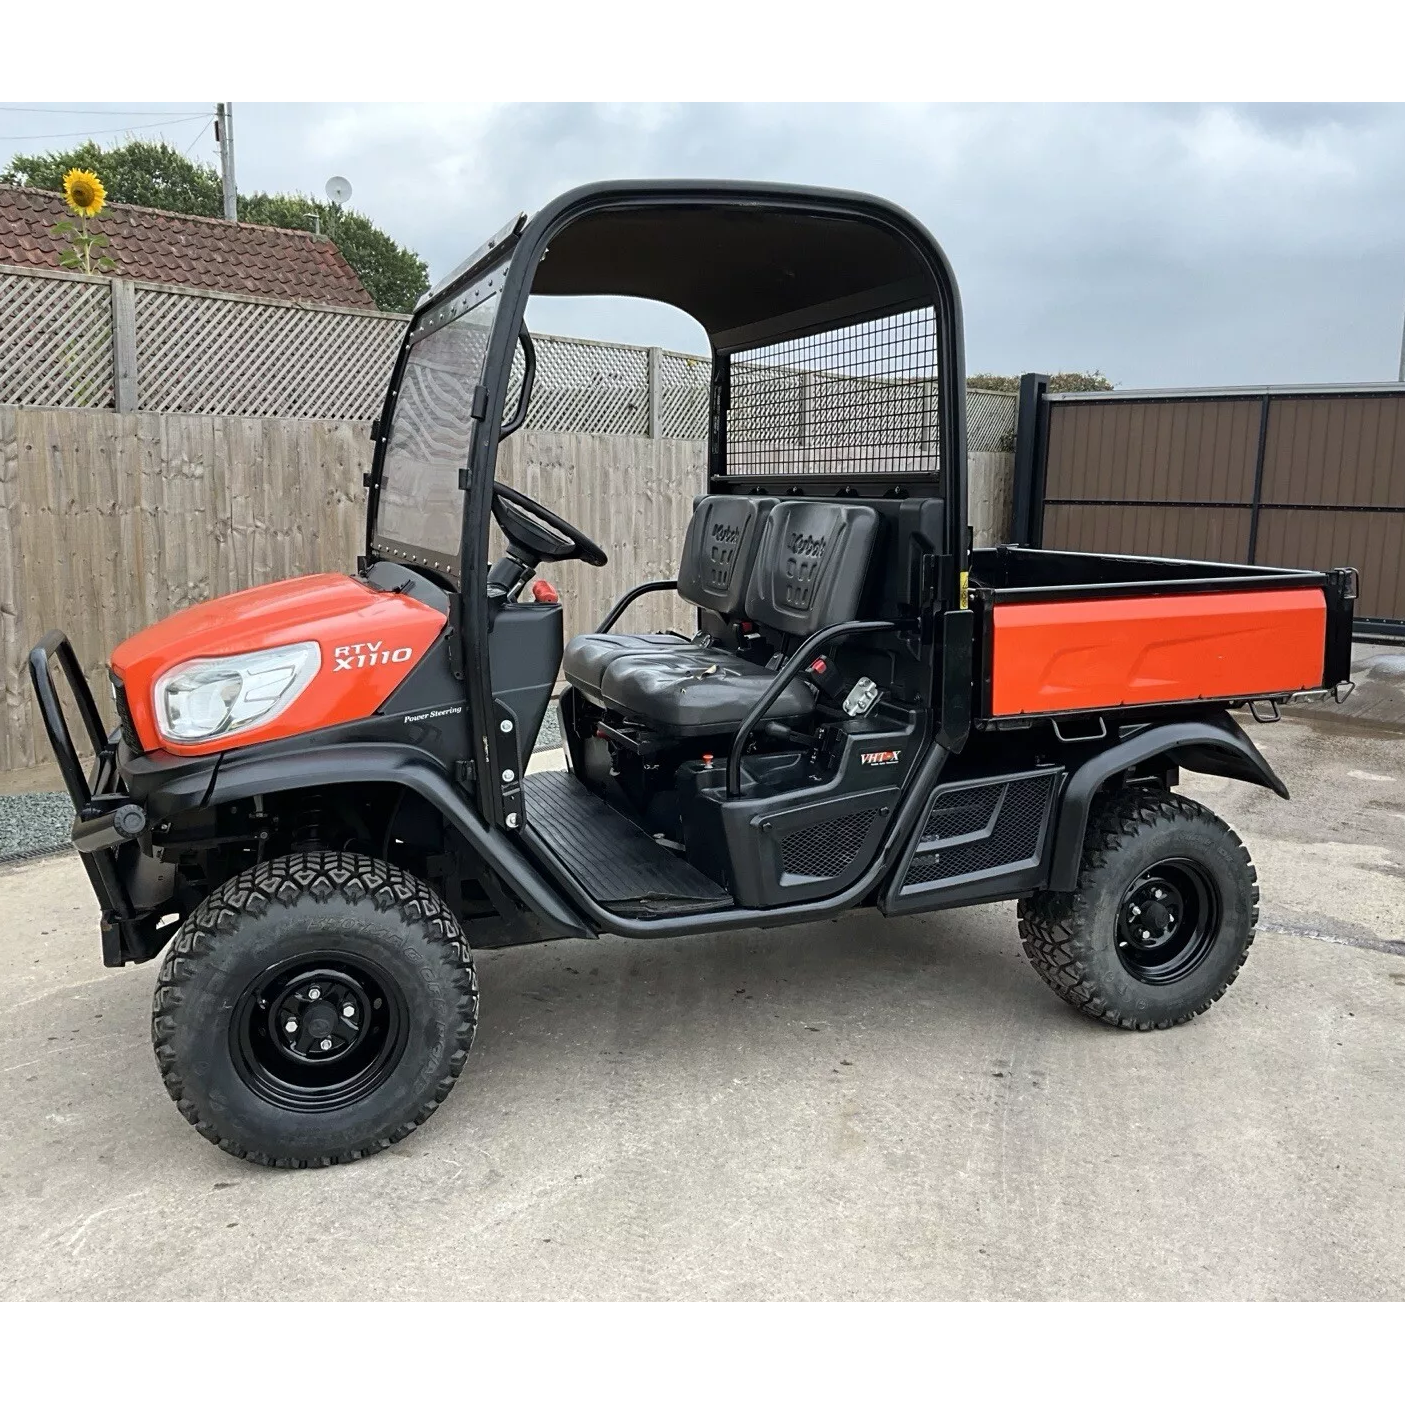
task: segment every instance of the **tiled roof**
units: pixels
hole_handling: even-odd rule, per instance
[[[105,252],[116,261],[116,274],[139,280],[171,283],[196,288],[347,307],[374,308],[374,301],[332,241],[306,232],[185,215],[109,202],[95,225],[111,242]],[[65,242],[49,232],[55,222],[69,215],[62,194],[0,184],[0,265],[59,268],[59,253]]]

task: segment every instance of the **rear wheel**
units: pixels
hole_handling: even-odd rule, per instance
[[[1254,938],[1258,907],[1256,873],[1241,840],[1225,822],[1195,801],[1162,790],[1128,789],[1101,798],[1090,816],[1077,889],[1070,893],[1042,891],[1019,903],[1019,926],[1024,949],[1039,975],[1061,998],[1092,1017],[1127,1028],[1146,1030],[1182,1023],[1209,1008],[1236,978]]]
[[[388,1147],[426,1120],[446,1097],[466,1060],[476,1026],[478,994],[470,953],[456,919],[439,896],[419,879],[384,862],[351,853],[311,852],[270,860],[241,874],[210,894],[182,925],[160,970],[153,1008],[153,1043],[165,1085],[187,1120],[229,1154],[271,1165],[298,1167],[354,1160]]]

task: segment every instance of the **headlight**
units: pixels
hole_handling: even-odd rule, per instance
[[[299,696],[320,668],[320,650],[317,642],[307,642],[224,658],[190,660],[160,675],[155,686],[155,709],[157,728],[163,738],[176,743],[192,743],[230,734],[273,719]]]

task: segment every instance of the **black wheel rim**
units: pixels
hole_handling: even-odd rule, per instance
[[[1218,888],[1206,868],[1194,859],[1173,857],[1150,867],[1129,884],[1119,905],[1116,938],[1118,956],[1124,968],[1138,980],[1149,985],[1165,985],[1185,978],[1201,964],[1219,936],[1222,910]]]
[[[363,1099],[390,1076],[403,1053],[408,1029],[408,1010],[396,982],[376,963],[340,952],[317,952],[272,965],[253,980],[237,1002],[229,1034],[235,1066],[246,1085],[268,1103],[290,1110],[308,1112],[334,1111]]]

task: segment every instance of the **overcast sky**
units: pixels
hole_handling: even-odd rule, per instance
[[[514,213],[577,183],[608,177],[708,176],[795,181],[860,188],[898,201],[927,224],[953,261],[962,292],[970,370],[1101,370],[1121,386],[1150,386],[1395,379],[1405,310],[1405,106],[1142,106],[463,106],[235,104],[240,188],[321,192],[328,175],[344,175],[354,186],[353,204],[423,256],[437,278]],[[81,112],[24,112],[0,103],[0,158],[66,144],[39,134],[99,132],[128,125],[213,161],[213,138],[195,117],[148,129],[156,115],[99,115],[96,102]],[[700,328],[673,311],[625,301],[572,305],[556,300],[533,310],[535,328],[703,350]],[[193,110],[198,104],[131,103],[130,108]]]

